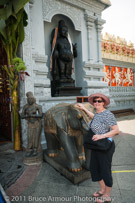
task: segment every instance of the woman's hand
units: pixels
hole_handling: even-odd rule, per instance
[[[81,103],[77,103],[77,106],[80,108],[78,109],[85,110],[85,108],[83,104]]]
[[[99,139],[104,139],[106,137],[103,135],[99,135],[97,134],[93,136],[92,139],[94,141],[101,140]]]
[[[85,107],[82,103],[77,103],[78,108],[82,110],[91,118],[95,117],[94,116],[94,113],[91,112],[86,108]]]

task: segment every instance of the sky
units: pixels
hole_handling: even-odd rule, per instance
[[[102,13],[102,19],[106,20],[106,22],[103,26],[103,31],[102,29],[103,36],[107,31],[109,34],[113,34],[117,37],[118,36],[122,38],[125,38],[127,42],[131,41],[134,45],[134,49],[135,47],[135,0],[110,0],[111,2],[111,6],[105,9]]]

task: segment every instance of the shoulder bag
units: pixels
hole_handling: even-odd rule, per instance
[[[95,141],[92,140],[93,135],[94,135],[96,134],[92,131],[91,126],[93,120],[92,119],[90,126],[90,128],[88,132],[84,137],[84,148],[94,150],[98,150],[107,151],[111,146],[112,142],[106,138]]]

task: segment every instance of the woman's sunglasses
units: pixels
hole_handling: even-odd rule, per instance
[[[93,103],[97,103],[95,102],[101,103],[104,101],[102,100],[93,100]]]

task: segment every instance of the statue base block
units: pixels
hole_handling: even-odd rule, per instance
[[[58,87],[57,90],[57,94],[56,92],[55,96],[79,96],[82,94],[80,92],[82,88],[80,87],[68,86],[64,86],[66,87]]]
[[[38,153],[38,155],[36,156],[28,157],[24,157],[23,162],[24,164],[29,166],[32,165],[41,165],[43,161],[43,154],[42,153]]]
[[[46,150],[45,151],[43,157],[44,157],[44,161],[45,161],[51,165],[53,167],[61,174],[71,181],[73,184],[77,184],[84,181],[85,180],[89,179],[91,177],[90,173],[91,172],[87,170],[83,168],[84,169],[79,172],[73,172],[69,171],[69,170],[66,165],[67,161],[66,157],[63,151],[60,151],[58,156],[53,158],[48,156]]]

